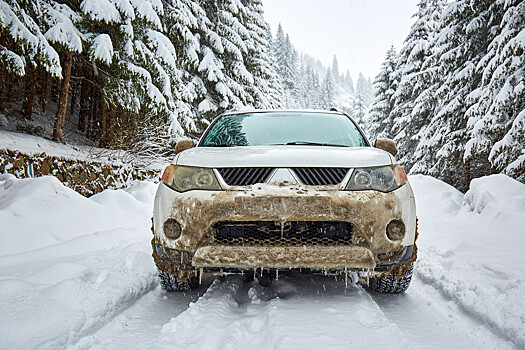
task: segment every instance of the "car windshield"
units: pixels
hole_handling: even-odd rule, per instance
[[[226,115],[219,118],[213,125],[206,135],[200,146],[209,147],[251,146],[268,145],[318,145],[325,146],[358,147],[367,146],[366,141],[354,123],[345,115],[332,113],[312,112],[265,112],[263,113],[253,113]]]

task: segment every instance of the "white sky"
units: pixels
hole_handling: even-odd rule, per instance
[[[274,37],[279,23],[283,25],[283,31],[289,34],[292,44],[300,51],[319,59],[327,66],[332,64],[333,54],[337,56],[340,72],[344,72],[348,69],[355,83],[360,72],[373,80],[379,71],[381,63],[385,60],[386,51],[392,44],[399,51],[415,19],[411,17],[417,10],[417,4],[420,0],[263,0],[266,21],[270,24]]]

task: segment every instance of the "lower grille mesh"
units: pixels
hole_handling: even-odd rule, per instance
[[[307,168],[303,167],[304,168],[293,168],[293,170],[297,175],[302,183],[306,185],[317,186],[336,185],[341,183],[348,172],[349,168],[315,168],[311,167]]]
[[[328,246],[355,245],[360,245],[365,243],[351,222],[337,221],[292,221],[283,223],[270,221],[240,222],[225,221],[216,223],[213,227],[213,237],[210,243],[215,245],[236,246]]]

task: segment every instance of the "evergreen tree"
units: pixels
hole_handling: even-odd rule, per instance
[[[469,94],[480,81],[481,77],[476,68],[488,44],[493,36],[488,25],[490,23],[487,10],[490,4],[486,2],[479,2],[471,3],[465,0],[450,4],[443,14],[442,23],[439,30],[432,53],[428,60],[432,65],[434,72],[434,93],[437,98],[437,104],[434,108],[435,112],[423,135],[423,139],[416,150],[416,162],[414,166],[415,171],[422,171],[441,178],[463,189],[467,185],[469,176],[465,174],[463,164],[463,156],[466,139],[466,121],[465,113],[469,107],[467,98]]]
[[[359,74],[356,85],[356,94],[357,96],[362,98],[365,103],[367,107],[367,108],[371,106],[374,99],[374,95],[372,86],[368,80],[364,77],[362,73],[359,73]]]
[[[489,9],[487,17],[490,21],[487,25],[491,28],[499,28],[498,33],[490,43],[486,53],[477,66],[477,70],[482,77],[479,86],[470,93],[469,97],[474,103],[466,113],[469,139],[466,145],[464,157],[468,165],[472,167],[471,160],[481,158],[489,160],[493,172],[504,172],[525,181],[525,136],[524,118],[525,104],[525,42],[522,38],[525,24],[525,3],[521,1],[495,2]]]
[[[337,60],[336,55],[334,55],[331,68],[332,72],[332,77],[334,80],[335,81],[339,81],[340,77],[339,69]]]
[[[393,96],[398,84],[397,80],[394,73],[398,60],[398,56],[394,47],[392,45],[386,54],[386,58],[381,67],[381,69],[374,81],[374,85],[376,93],[375,99],[370,111],[368,125],[368,131],[373,139],[380,137],[393,138],[393,119],[391,115],[394,103]]]
[[[272,60],[269,53],[271,49],[270,44],[267,37],[268,33],[268,24],[264,21],[262,3],[260,0],[243,0],[246,11],[245,19],[250,39],[246,59],[246,68],[250,71],[254,78],[254,83],[247,88],[249,93],[254,99],[254,108],[267,109],[280,106],[280,99],[275,90],[279,88],[273,86],[277,80],[276,73],[272,65]]]
[[[428,108],[421,108],[421,103],[415,108],[415,101],[419,94],[416,88],[420,89],[427,81],[421,81],[421,71],[423,63],[431,54],[431,45],[438,27],[444,4],[443,0],[421,0],[418,5],[418,11],[415,15],[416,21],[412,26],[404,45],[400,52],[398,64],[393,74],[394,78],[400,82],[393,96],[393,106],[390,117],[393,121],[393,134],[399,150],[397,157],[400,163],[404,166],[406,171],[410,170],[414,161],[412,157],[419,142],[418,131],[422,129],[428,122],[430,112]]]
[[[331,70],[329,69],[328,69],[325,77],[322,84],[321,99],[320,107],[323,109],[327,110],[333,107],[334,105],[334,83]]]
[[[353,80],[350,75],[350,73],[347,69],[345,76],[345,80],[346,86],[349,92],[353,95],[355,95],[355,92]]]

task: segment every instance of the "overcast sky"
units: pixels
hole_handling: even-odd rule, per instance
[[[270,24],[274,36],[279,23],[282,24],[284,32],[289,34],[292,43],[298,50],[319,59],[326,65],[331,65],[334,53],[337,57],[340,71],[345,73],[348,68],[355,84],[359,71],[372,79],[376,76],[385,57],[386,50],[392,45],[399,51],[405,39],[414,20],[411,16],[416,12],[418,0],[263,0],[266,21]]]

